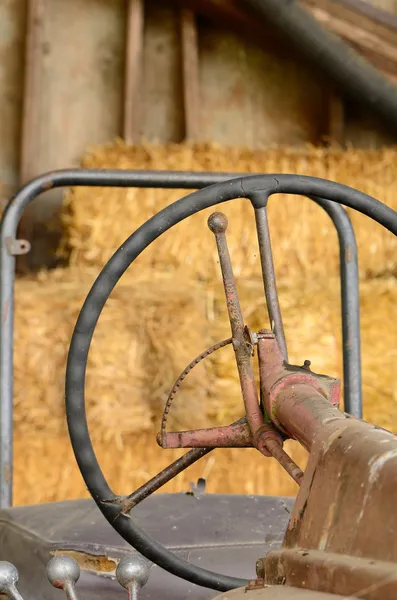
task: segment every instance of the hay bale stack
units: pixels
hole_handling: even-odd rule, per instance
[[[214,240],[206,225],[208,210],[176,226],[140,256],[115,289],[100,318],[89,357],[86,394],[90,430],[103,468],[115,490],[126,494],[180,455],[180,451],[161,451],[154,440],[164,402],[176,378],[196,354],[230,334]],[[41,502],[87,495],[73,458],[66,432],[64,404],[64,377],[68,347],[77,316],[86,295],[104,262],[132,231],[161,208],[187,193],[181,191],[101,189],[72,189],[65,200],[63,252],[68,254],[70,267],[17,280],[16,287],[15,418],[16,459],[15,490],[17,503]],[[273,199],[269,209],[279,288],[291,363],[300,364],[309,358],[315,371],[341,377],[342,361],[337,239],[332,224],[322,210],[303,198]],[[94,168],[129,168],[263,172],[294,172],[334,179],[366,191],[396,208],[397,152],[391,149],[378,152],[322,150],[268,150],[254,153],[248,150],[220,149],[210,145],[127,147],[119,143],[97,149],[85,157],[82,166]],[[361,255],[361,296],[365,418],[397,433],[397,391],[393,372],[397,336],[393,324],[397,319],[395,265],[396,239],[364,217],[353,214]],[[169,422],[170,428],[181,429],[226,424],[242,415],[243,409],[233,351],[228,347],[214,354],[194,369],[180,387]],[[295,494],[296,486],[274,461],[266,460],[253,450],[218,450],[165,488],[169,491],[187,490],[190,480],[209,473],[209,492]],[[268,326],[252,211],[246,200],[222,206],[230,219],[229,241],[245,321],[254,330]],[[307,455],[297,444],[289,443],[293,458],[304,467]]]
[[[15,504],[19,505],[89,497],[78,468],[67,436],[50,437],[28,435],[15,437],[15,462],[14,485]],[[198,462],[165,486],[162,491],[171,492],[190,491],[190,483],[203,476],[207,478],[207,490],[211,493],[229,493],[283,495],[292,496],[296,494],[298,488],[294,482],[273,459],[266,459],[253,449],[218,449]],[[127,494],[141,485],[180,455],[182,451],[172,450],[162,450],[156,445],[154,432],[128,436],[124,441],[124,446],[122,452],[111,444],[101,443],[94,444],[100,465],[111,486],[116,493]],[[286,448],[304,469],[307,460],[306,451],[295,442],[287,442]]]
[[[321,149],[309,148],[303,150],[273,149],[259,151],[231,148],[222,148],[208,144],[128,147],[119,142],[96,148],[83,158],[82,165],[87,168],[95,168],[233,171],[252,173],[295,173],[331,179],[350,185],[376,197],[393,208],[397,208],[397,151],[393,149],[378,151]],[[75,188],[67,196],[65,204],[63,251],[69,256],[71,264],[102,266],[111,255],[138,226],[169,203],[187,194],[186,190]],[[325,264],[328,274],[338,275],[338,249],[335,232],[329,217],[308,199],[286,196],[272,198],[268,208],[278,277],[295,278],[323,276]],[[188,267],[192,275],[208,281],[217,273],[215,248],[205,224],[205,218],[212,211],[205,211],[179,224],[162,235],[136,262],[139,268],[175,269],[183,265]],[[349,211],[356,229],[360,253],[360,268],[363,277],[396,272],[397,241],[394,236],[362,215]],[[230,242],[236,273],[248,277],[259,275],[259,262],[253,212],[248,201],[239,200],[222,205],[230,220]]]
[[[176,275],[168,273],[143,273],[133,283],[122,281],[115,289],[99,320],[90,353],[87,376],[87,393],[88,413],[94,437],[105,442],[133,433],[146,431],[158,426],[165,400],[177,376],[194,357],[216,342],[229,337],[230,330],[220,277],[210,285],[188,279],[185,272],[179,270]],[[68,346],[79,311],[95,277],[95,269],[59,270],[43,273],[36,280],[32,278],[17,280],[16,297],[15,419],[16,430],[27,434],[33,429],[52,436],[64,431],[63,389]],[[280,288],[281,303],[290,344],[291,361],[300,364],[309,357],[318,371],[337,373],[339,369],[340,353],[337,339],[338,293],[334,282],[335,291],[314,286],[296,292],[292,289]],[[237,371],[231,346],[213,354],[195,368],[185,380],[175,400],[169,423],[171,427],[186,428],[225,424],[241,416],[242,404]],[[246,323],[255,331],[268,324],[261,279],[237,281]],[[322,305],[318,308],[310,301],[312,297]],[[332,291],[332,302],[327,301],[328,291]]]
[[[214,342],[230,335],[220,280],[209,285],[186,280],[181,272],[176,278],[163,273],[137,280],[135,287],[125,281],[116,289],[102,315],[92,345],[87,377],[87,399],[90,430],[105,470],[116,489],[132,488],[179,455],[178,451],[161,451],[155,441],[161,410],[168,392],[178,374],[193,357]],[[63,399],[64,375],[68,345],[78,312],[95,275],[95,270],[66,269],[40,275],[39,282],[31,278],[17,282],[15,377],[16,465],[16,491],[18,502],[54,500],[84,495],[84,487],[75,466],[66,433]],[[365,417],[397,432],[397,392],[394,379],[395,331],[391,325],[397,318],[396,279],[363,282],[362,289]],[[291,362],[301,364],[306,357],[312,360],[314,370],[337,376],[341,374],[339,299],[338,281],[328,280],[323,282],[308,282],[300,286],[280,287],[280,299],[285,319]],[[176,399],[170,426],[181,428],[226,424],[242,414],[242,403],[232,351],[227,348],[214,354],[192,372],[184,382]],[[210,480],[211,491],[259,493],[294,493],[294,485],[278,466],[253,452],[235,450],[217,452]],[[246,322],[255,330],[266,324],[262,282],[258,280],[237,281]],[[193,475],[201,476],[204,466],[199,465],[169,486],[168,491],[186,489]],[[305,452],[295,447],[292,455],[300,462],[305,461]]]

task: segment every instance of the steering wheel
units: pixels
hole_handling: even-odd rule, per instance
[[[350,187],[327,180],[304,176],[280,174],[242,177],[210,186],[190,194],[160,211],[132,234],[113,255],[97,277],[81,309],[70,344],[66,375],[66,411],[70,438],[78,465],[90,494],[109,523],[127,542],[148,559],[169,572],[195,584],[221,591],[248,585],[246,580],[215,573],[191,564],[174,555],[140,529],[129,515],[131,508],[182,470],[218,446],[239,447],[254,446],[266,456],[274,456],[299,484],[303,474],[282,449],[282,441],[289,435],[264,409],[262,399],[258,400],[250,357],[259,337],[275,337],[278,365],[287,365],[287,352],[278,302],[267,222],[266,207],[269,197],[278,193],[307,196],[319,203],[325,199],[353,208],[373,219],[397,236],[397,213],[372,197]],[[112,291],[125,271],[144,250],[163,233],[184,219],[207,208],[238,198],[245,198],[252,203],[256,220],[266,296],[272,331],[250,332],[243,322],[226,242],[227,218],[219,212],[211,216],[208,224],[216,238],[232,332],[232,337],[209,349],[189,365],[178,379],[171,393],[165,412],[165,418],[174,393],[180,382],[198,360],[227,343],[233,343],[246,412],[246,417],[228,427],[193,432],[165,433],[165,419],[157,441],[164,447],[191,447],[190,451],[132,494],[122,499],[112,492],[99,466],[89,435],[85,405],[85,382],[87,359],[92,338],[101,312]],[[335,399],[336,380],[311,373],[309,365],[301,367],[288,367],[294,377],[308,377],[314,386],[319,386]]]

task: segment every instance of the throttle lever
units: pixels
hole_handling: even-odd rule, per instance
[[[251,350],[244,323],[239,300],[231,261],[226,238],[226,233],[228,222],[227,216],[220,212],[214,212],[208,219],[208,227],[215,235],[222,275],[227,306],[232,334],[232,343],[234,348],[242,393],[248,423],[252,436],[264,423],[263,416],[260,409],[254,373],[251,360]]]

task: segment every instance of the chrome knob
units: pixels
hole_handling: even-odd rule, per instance
[[[120,560],[116,570],[116,579],[121,586],[128,590],[131,600],[137,600],[139,591],[147,582],[149,578],[150,568],[147,562],[141,556],[126,556]]]
[[[80,576],[80,568],[76,560],[68,556],[56,556],[47,564],[47,576],[49,581],[53,587],[64,590],[68,599],[73,600],[77,600],[77,594],[76,596],[75,586]]]
[[[0,561],[0,593],[6,596],[11,600],[23,600],[16,587],[17,582],[18,584],[19,576],[18,571],[14,565],[6,561]]]

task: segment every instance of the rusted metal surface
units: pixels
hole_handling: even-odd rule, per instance
[[[169,481],[175,477],[184,470],[212,451],[212,448],[196,448],[191,450],[168,466],[139,488],[126,497],[118,497],[104,501],[108,504],[117,504],[121,506],[121,514],[127,516],[131,510],[146,498],[162,487]]]
[[[245,327],[237,292],[234,275],[226,239],[226,232],[228,225],[227,217],[222,213],[213,213],[208,220],[208,226],[215,236],[221,268],[227,307],[232,333],[234,351],[240,380],[240,384],[248,423],[252,434],[264,423],[262,414],[259,405],[254,373],[251,361],[252,349],[245,333]]]
[[[347,600],[347,598],[342,596],[320,592],[309,591],[284,585],[276,586],[265,585],[262,581],[252,580],[246,588],[235,589],[217,597],[216,600]]]
[[[251,434],[246,418],[242,418],[238,423],[226,426],[195,430],[178,432],[168,432],[162,440],[160,434],[157,438],[159,445],[164,448],[181,448],[210,447],[214,448],[219,447],[227,447],[231,448],[244,447],[253,447]]]
[[[266,371],[266,352],[274,360],[271,339],[259,339],[258,344],[263,358],[261,375],[266,409],[271,411],[273,421],[277,423],[291,436],[299,440],[310,452],[309,462],[291,516],[282,550],[269,553],[266,558],[257,563],[258,577],[264,578],[264,584],[279,585],[282,581],[291,586],[368,600],[390,600],[397,598],[397,540],[395,534],[397,525],[395,508],[397,504],[397,437],[390,432],[357,419],[349,418],[330,403],[326,396],[336,386],[332,381],[307,373],[308,381],[301,380],[302,374],[285,374],[286,387],[280,386],[273,372]],[[314,377],[319,385],[310,381]]]
[[[349,598],[360,598],[364,600],[395,600],[397,596],[397,571],[395,562],[378,561],[320,550],[309,550],[294,548],[269,553],[266,563],[266,575],[263,581],[265,585],[271,580],[272,585],[285,583],[290,586],[295,586],[301,588],[339,594]]]
[[[300,440],[306,447],[311,444],[312,438],[311,432],[305,434],[304,438],[293,417],[297,411],[310,421],[310,413],[305,413],[299,403],[300,396],[306,401],[311,398],[314,405],[317,400],[322,401],[327,412],[339,405],[340,389],[340,380],[311,372],[307,360],[302,368],[286,364],[274,336],[271,332],[263,331],[258,340],[258,349],[261,391],[266,412],[270,415],[274,424],[290,436]],[[285,419],[287,425],[279,418],[280,410]],[[283,410],[283,402],[288,404],[287,411]]]

